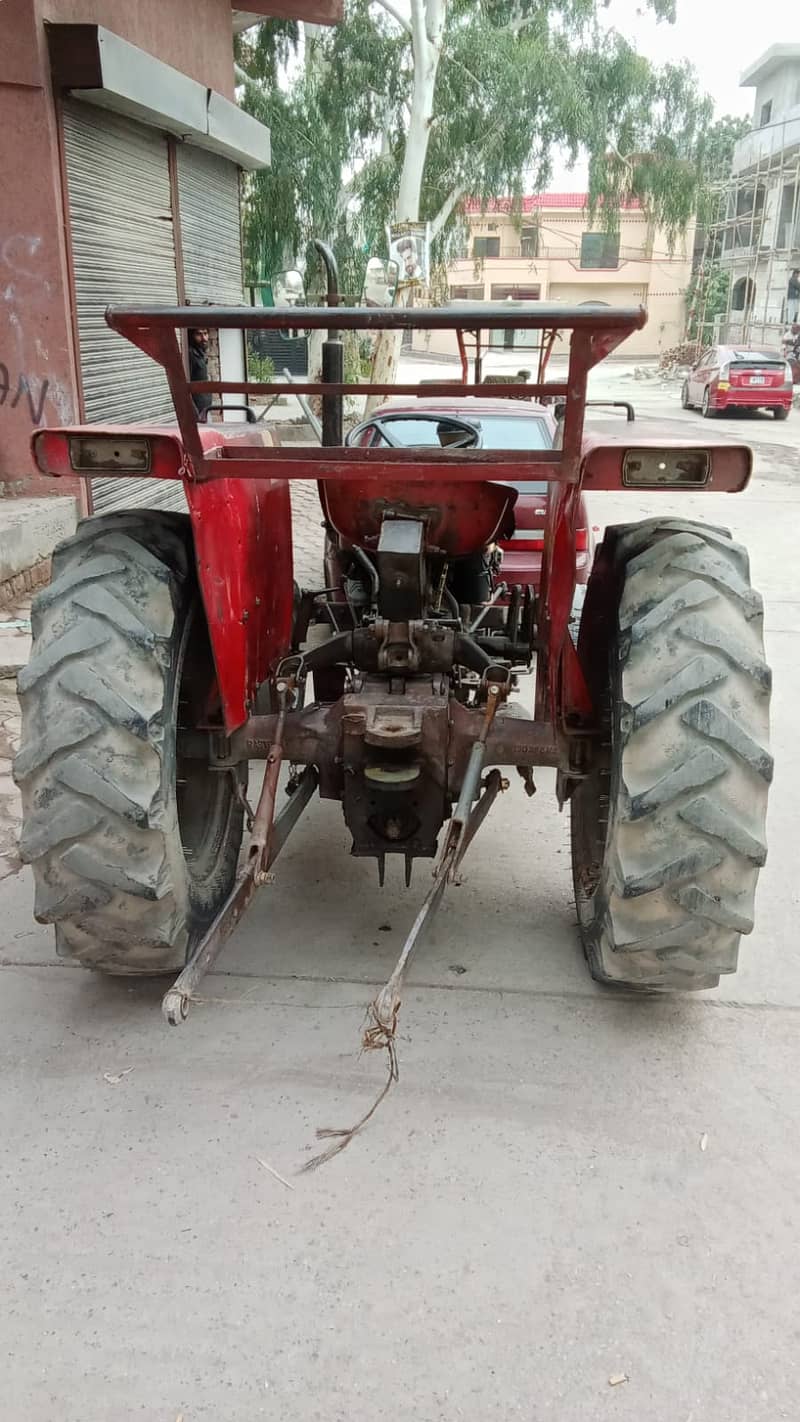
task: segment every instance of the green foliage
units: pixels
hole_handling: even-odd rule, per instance
[[[463,239],[460,197],[508,194],[519,204],[524,191],[544,187],[550,179],[553,149],[563,143],[574,158],[582,148],[589,153],[591,204],[607,227],[614,228],[621,200],[636,196],[672,236],[686,226],[695,209],[710,159],[710,106],[688,65],[652,66],[617,33],[600,25],[601,0],[449,0],[418,217],[433,221],[447,213],[432,256],[439,270]],[[367,250],[386,251],[386,227],[393,217],[405,151],[413,76],[411,41],[403,27],[375,0],[347,0],[345,20],[339,26],[300,34],[286,23],[266,22],[240,39],[237,58],[249,77],[243,92],[243,106],[272,129],[273,167],[249,179],[244,212],[248,281],[301,259],[312,234],[332,242],[342,266],[342,288],[349,297],[359,296]],[[664,22],[674,19],[674,0],[642,0]]]
[[[268,355],[259,353],[248,346],[247,357],[247,363],[248,379],[255,382],[271,383],[275,378],[275,366],[273,360]]]
[[[719,211],[721,193],[731,173],[734,148],[736,144],[750,129],[749,119],[725,115],[711,123],[701,136],[699,147],[699,158],[701,178],[697,207],[698,226],[703,227],[715,220]]]
[[[727,302],[729,282],[729,273],[721,268],[716,263],[694,270],[687,293],[687,334],[689,339],[704,342],[711,338],[714,327],[714,318],[727,310]]]
[[[372,350],[372,340],[368,337],[360,337],[357,332],[343,332],[343,343],[344,351],[343,356],[344,380],[345,384],[356,383],[363,377],[369,376],[371,364]]]
[[[703,134],[699,146],[699,157],[704,176],[711,180],[724,180],[730,175],[735,145],[751,130],[750,119],[725,114],[709,125]]]

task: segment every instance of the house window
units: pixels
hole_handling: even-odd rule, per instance
[[[481,285],[456,285],[449,288],[449,295],[451,300],[484,301],[484,287]]]
[[[473,240],[473,259],[478,260],[482,260],[488,258],[497,258],[500,254],[500,237],[475,237]]]
[[[534,258],[538,257],[539,239],[539,230],[538,225],[523,225],[521,232],[521,257]]]
[[[491,301],[502,301],[510,298],[516,300],[539,300],[541,293],[541,285],[526,286],[518,285],[491,284]]]
[[[771,122],[772,110],[772,102],[771,100],[764,103],[761,108],[760,121],[760,127],[763,127],[767,125]]]
[[[581,248],[580,267],[588,269],[616,269],[619,265],[619,234],[606,233],[584,232],[581,239]]]

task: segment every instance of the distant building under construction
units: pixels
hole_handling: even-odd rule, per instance
[[[797,314],[793,274],[800,266],[800,44],[775,44],[741,76],[741,87],[755,89],[752,130],[735,146],[731,176],[720,196],[718,215],[707,236],[705,262],[716,260],[729,275],[726,310],[716,320],[716,330],[710,330],[698,312],[704,337],[720,341],[748,341],[778,345],[784,328]]]

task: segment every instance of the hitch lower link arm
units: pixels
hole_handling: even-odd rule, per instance
[[[371,1004],[370,1015],[372,1023],[370,1045],[388,1045],[391,1053],[405,976],[413,955],[439,908],[447,885],[453,882],[468,847],[498,795],[508,784],[497,769],[490,771],[481,787],[480,779],[487,739],[499,705],[507,694],[510,680],[488,682],[486,710],[480,735],[473,745],[458,802],[449,825],[447,835],[433,872],[434,880],[408,934],[392,975]],[[481,791],[477,804],[472,805]]]
[[[268,753],[266,771],[255,816],[244,870],[216,918],[191,950],[185,967],[162,1001],[162,1013],[169,1025],[178,1025],[186,1019],[192,998],[200,982],[216,961],[224,945],[262,884],[269,882],[271,867],[318,786],[318,775],[315,767],[307,766],[289,799],[276,817],[275,808],[278,780],[282,761],[287,699],[293,689],[293,678],[283,678],[277,684],[279,711],[273,740]]]

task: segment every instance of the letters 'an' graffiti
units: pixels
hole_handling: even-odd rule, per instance
[[[47,379],[39,381],[21,372],[15,379],[10,375],[8,367],[0,361],[0,409],[8,403],[11,409],[16,409],[25,398],[33,425],[40,425],[49,384]]]

